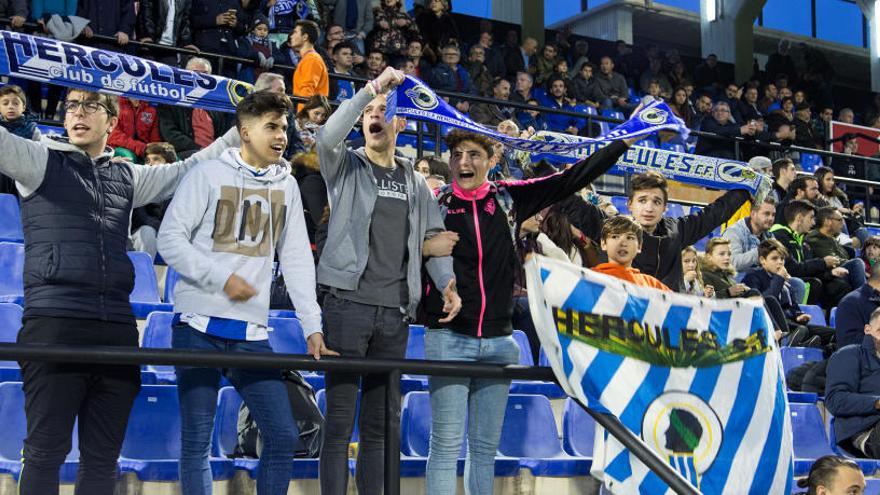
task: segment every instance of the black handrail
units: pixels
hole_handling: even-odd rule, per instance
[[[385,495],[400,495],[399,461],[399,417],[393,413],[392,390],[399,385],[400,373],[482,378],[556,381],[551,368],[439,361],[345,358],[323,357],[319,362],[306,355],[263,353],[250,353],[117,347],[44,345],[0,343],[0,360],[58,362],[116,365],[178,365],[231,368],[291,369],[304,370],[386,374],[388,386],[386,390],[385,484],[384,491]],[[700,495],[695,488],[612,415],[597,412],[585,407],[594,420],[616,438],[679,495]]]

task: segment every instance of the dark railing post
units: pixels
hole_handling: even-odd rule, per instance
[[[387,373],[385,405],[385,438],[384,453],[385,457],[384,468],[384,495],[400,495],[400,382],[401,374],[399,370],[395,369]]]
[[[435,141],[434,154],[436,157],[440,157],[442,153],[441,150],[441,124],[435,122],[434,127],[434,137]]]
[[[420,159],[424,156],[424,127],[425,123],[422,121],[416,121],[417,127],[417,158]]]
[[[734,141],[735,160],[741,161],[740,142],[738,139]]]

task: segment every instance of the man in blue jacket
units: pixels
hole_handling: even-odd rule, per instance
[[[871,315],[880,305],[880,270],[874,270],[866,284],[849,293],[841,300],[837,307],[835,326],[836,332],[836,339],[839,347],[860,343],[863,336],[862,330],[869,321]]]
[[[830,358],[827,367],[826,398],[825,403],[828,410],[835,418],[834,427],[838,445],[855,456],[880,459],[880,378],[880,357],[876,354],[880,340],[880,309],[876,309],[871,314],[869,321],[864,327],[864,335],[860,344],[854,344],[842,348]]]

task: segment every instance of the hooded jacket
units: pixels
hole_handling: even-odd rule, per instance
[[[22,200],[22,219],[25,241],[25,263],[24,267],[25,317],[43,316],[91,319],[132,324],[134,320],[128,295],[134,286],[134,269],[125,251],[132,208],[166,199],[173,193],[184,174],[198,161],[215,157],[225,148],[238,143],[238,134],[234,129],[192,158],[172,164],[151,167],[110,161],[111,149],[93,159],[82,150],[61,139],[44,138],[39,142],[18,138],[0,126],[0,172],[14,179]]]
[[[369,254],[370,226],[378,192],[377,182],[363,148],[353,150],[346,147],[346,138],[367,105],[373,99],[368,89],[361,89],[355,96],[341,103],[317,134],[316,145],[322,175],[326,183],[331,210],[326,243],[321,254],[317,271],[318,282],[333,289],[356,290],[366,267]],[[395,156],[396,164],[404,168],[406,177],[409,208],[409,232],[407,240],[408,263],[407,268],[408,303],[405,313],[414,319],[421,297],[422,249],[424,240],[445,229],[435,198],[421,175],[415,173],[410,159]],[[424,264],[435,285],[445,288],[454,277],[451,257],[427,258]]]
[[[108,140],[108,145],[112,147],[122,147],[130,150],[142,158],[148,143],[161,141],[158,116],[156,108],[146,101],[141,101],[136,109],[128,98],[119,98],[120,109],[119,114],[119,122],[112,132]]]
[[[298,187],[287,162],[272,165],[258,175],[242,161],[239,149],[227,149],[218,159],[201,163],[192,170],[181,183],[167,211],[158,236],[158,249],[165,261],[182,276],[175,288],[175,311],[249,322],[265,326],[268,319],[273,263],[277,251],[289,294],[302,324],[306,337],[321,330],[320,310],[316,302],[314,265],[303,216],[303,207]],[[232,301],[223,291],[226,282],[233,273],[244,279],[257,290],[257,295],[246,301]],[[247,335],[247,340],[265,340],[269,336],[264,332]]]

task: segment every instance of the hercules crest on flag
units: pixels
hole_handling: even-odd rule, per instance
[[[611,414],[704,494],[741,493],[790,494],[793,462],[791,432],[781,361],[773,336],[771,321],[760,302],[748,300],[713,300],[641,287],[567,263],[536,256],[526,264],[530,309],[544,350],[558,380],[568,394],[594,410]],[[613,437],[597,427],[592,471],[613,494],[657,494],[671,492],[665,483]]]

